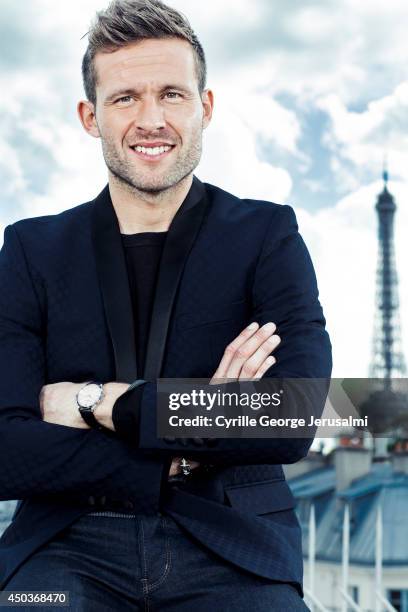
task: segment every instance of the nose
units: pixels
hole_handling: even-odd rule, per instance
[[[164,109],[160,105],[154,98],[151,98],[140,101],[138,108],[137,115],[135,119],[135,125],[140,129],[147,131],[153,131],[165,127]]]

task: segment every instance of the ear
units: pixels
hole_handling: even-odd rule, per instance
[[[214,96],[212,90],[207,89],[203,91],[201,98],[202,99],[203,113],[203,127],[204,129],[208,126],[211,121],[214,103]]]
[[[81,122],[86,132],[95,138],[99,138],[100,136],[99,130],[97,125],[95,112],[95,108],[93,104],[87,100],[83,100],[78,103],[77,108],[78,115]]]

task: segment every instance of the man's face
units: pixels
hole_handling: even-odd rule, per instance
[[[95,120],[97,133],[101,138],[105,161],[112,174],[122,182],[140,191],[155,192],[172,187],[192,172],[200,162],[202,147],[202,131],[210,122],[212,106],[212,92],[206,91],[200,96],[196,74],[193,49],[187,41],[175,38],[165,39],[150,39],[129,45],[112,53],[98,53],[95,58],[97,77]]]

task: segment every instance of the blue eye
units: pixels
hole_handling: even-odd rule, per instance
[[[130,101],[132,100],[131,96],[127,95],[129,96],[124,96],[118,99],[117,102],[125,102]]]

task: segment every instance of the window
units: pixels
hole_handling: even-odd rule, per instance
[[[357,605],[359,602],[359,590],[358,586],[353,585],[349,585],[348,588],[348,594],[353,600]],[[349,607],[348,608],[348,612],[353,612],[353,608]]]
[[[408,612],[408,589],[402,589],[400,590],[396,589],[392,589],[387,591],[387,597],[393,607],[399,612]]]

